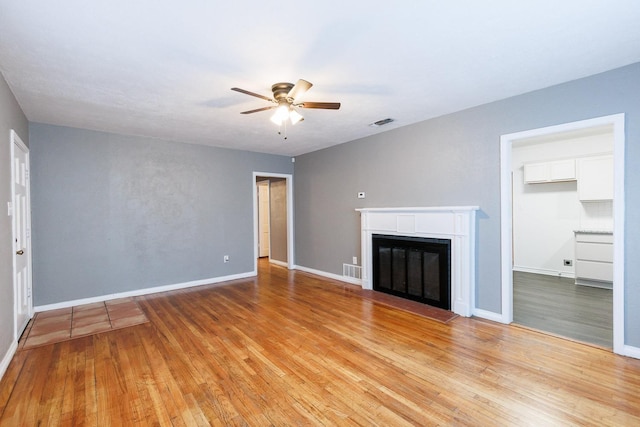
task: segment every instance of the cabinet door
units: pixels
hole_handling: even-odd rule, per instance
[[[529,183],[546,182],[549,180],[549,170],[548,163],[533,163],[529,164],[524,164],[524,179],[525,183]]]
[[[599,243],[576,242],[576,259],[582,260],[613,263],[613,245],[609,244]]]
[[[596,262],[590,261],[576,260],[576,278],[580,278],[605,282],[613,282],[613,264],[611,263]]]
[[[565,160],[561,160],[550,162],[550,181],[568,181],[576,179],[575,163],[575,159],[569,159]]]
[[[612,200],[614,187],[613,158],[612,154],[607,156],[587,157],[578,160],[578,197],[582,201]]]

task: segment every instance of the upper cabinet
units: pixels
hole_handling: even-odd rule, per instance
[[[604,155],[602,156],[586,157],[577,159],[578,196],[581,201],[592,201],[613,200],[614,182],[613,155]]]
[[[524,165],[524,183],[543,183],[565,181],[572,181],[576,180],[576,164],[574,159],[564,159],[545,162],[528,163]]]

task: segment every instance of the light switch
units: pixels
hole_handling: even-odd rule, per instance
[[[358,199],[364,199],[365,197],[365,192],[358,192],[358,196],[357,194]]]

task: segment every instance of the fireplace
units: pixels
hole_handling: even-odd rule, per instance
[[[459,315],[468,317],[473,314],[475,303],[475,235],[477,206],[447,206],[441,207],[362,208],[357,210],[361,215],[361,233],[362,285],[363,289],[373,289],[374,276],[373,261],[373,235],[379,235],[406,238],[422,238],[438,240],[449,240],[449,300],[450,310]],[[394,285],[385,285],[392,290]]]
[[[411,237],[373,234],[372,242],[373,290],[383,292],[448,310],[451,308],[450,298],[451,246],[451,239],[446,239]]]

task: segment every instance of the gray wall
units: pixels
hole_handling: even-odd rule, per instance
[[[34,284],[34,306],[43,305],[146,288],[225,276],[253,271],[253,171],[292,173],[292,163],[288,157],[261,154],[202,146],[141,137],[136,137],[31,123],[31,135]],[[222,263],[224,254],[230,256],[230,263]]]
[[[287,209],[286,186],[286,179],[276,178],[270,178],[270,258],[282,262],[287,263]]]
[[[501,313],[500,238],[500,135],[618,113],[626,113],[626,278],[625,341],[627,345],[640,346],[640,264],[633,261],[640,248],[640,169],[635,166],[640,160],[640,63],[623,68],[448,115],[297,157],[295,167],[296,263],[302,266],[341,275],[342,263],[350,262],[352,256],[360,256],[359,233],[359,216],[353,209],[360,207],[479,205],[481,209],[477,222],[477,307],[492,312]],[[366,199],[360,201],[356,196],[358,191],[366,191]]]
[[[11,173],[10,130],[14,129],[25,144],[29,144],[28,122],[2,75],[0,73],[0,203],[2,207],[0,218],[0,361],[9,349],[13,341],[14,326],[14,301],[12,265],[13,261],[12,230],[12,218],[6,215],[6,203],[11,201]]]

